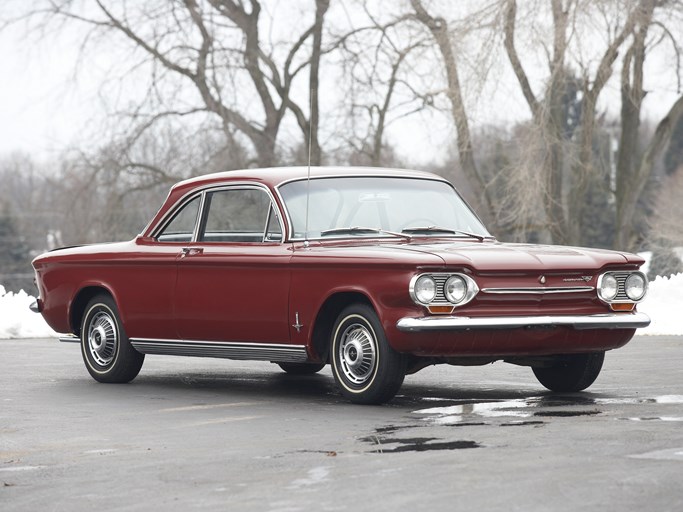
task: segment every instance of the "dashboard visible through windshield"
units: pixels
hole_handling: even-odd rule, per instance
[[[474,213],[447,182],[427,179],[387,177],[354,177],[315,178],[310,180],[300,180],[280,185],[279,191],[288,213],[293,239],[347,237],[369,237],[405,235],[444,236],[465,236],[490,237],[489,233]]]

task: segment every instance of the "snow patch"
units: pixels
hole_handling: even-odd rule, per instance
[[[47,324],[40,314],[32,312],[29,307],[35,299],[22,290],[18,293],[6,292],[5,286],[0,285],[0,339],[29,338],[35,338],[56,337],[58,336]]]
[[[683,272],[669,277],[659,276],[649,284],[648,293],[644,302],[637,309],[647,314],[651,319],[651,326],[638,330],[638,334],[651,335],[683,335],[683,322],[679,316],[683,310]]]

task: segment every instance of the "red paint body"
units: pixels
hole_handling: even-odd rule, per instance
[[[322,357],[311,338],[325,302],[346,293],[370,302],[379,317],[391,346],[402,353],[440,357],[549,355],[607,350],[622,346],[632,338],[636,329],[576,330],[567,327],[463,331],[405,332],[395,326],[401,318],[430,316],[426,308],[415,304],[408,294],[410,279],[423,271],[468,273],[481,288],[539,287],[539,276],[547,276],[546,286],[567,286],[565,279],[589,275],[594,287],[598,275],[606,270],[636,270],[644,261],[635,255],[611,251],[563,247],[527,245],[435,237],[353,239],[312,241],[307,247],[302,241],[290,241],[290,228],[285,222],[283,242],[249,243],[157,242],[151,235],[176,204],[197,189],[222,185],[255,183],[267,186],[283,218],[287,218],[276,187],[285,181],[305,177],[305,168],[229,172],[198,178],[177,184],[145,231],[133,241],[62,249],[41,255],[34,262],[42,303],[42,314],[50,326],[58,332],[79,332],[76,297],[89,286],[107,290],[115,299],[128,337],[168,340],[275,343],[306,346],[311,362]],[[472,317],[548,315],[589,315],[612,313],[594,292],[551,295],[479,295],[452,314]],[[353,171],[378,176],[415,176],[424,179],[439,179],[426,173],[371,169]],[[314,171],[314,178],[342,173],[327,169]],[[297,314],[301,329],[295,329]]]

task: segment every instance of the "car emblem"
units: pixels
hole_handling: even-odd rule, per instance
[[[297,333],[301,332],[301,328],[303,327],[303,324],[300,323],[299,318],[299,314],[300,313],[296,312],[295,317],[295,324],[292,325],[292,327],[294,327],[296,329]]]
[[[543,275],[542,275],[539,277],[539,281],[541,284],[545,284],[546,282],[546,277]]]
[[[564,278],[563,281],[566,282],[578,282],[582,281],[587,283],[592,280],[592,276],[580,276],[582,277],[572,278]]]

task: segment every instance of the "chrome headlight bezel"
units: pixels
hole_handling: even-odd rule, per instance
[[[417,276],[411,281],[409,291],[412,299],[415,302],[422,305],[428,305],[436,298],[437,292],[437,286],[435,280],[428,274],[423,274],[418,276]],[[424,296],[421,298],[423,288],[421,287],[421,283],[425,283],[425,287],[430,282],[433,289],[433,292],[430,299],[426,299]]]
[[[410,282],[409,291],[411,299],[418,305],[427,307],[434,306],[442,306],[459,307],[468,303],[477,295],[480,290],[474,279],[467,275],[462,273],[452,272],[433,272],[419,274],[413,277]],[[431,300],[427,302],[420,300],[417,293],[418,282],[423,279],[428,279],[435,284],[435,293]],[[447,290],[449,282],[457,282],[454,280],[459,280],[464,286],[464,291],[459,298],[447,293]]]
[[[468,290],[467,282],[463,276],[455,274],[448,278],[444,284],[444,295],[447,300],[453,304],[459,304],[466,298]],[[452,287],[458,287],[457,294],[453,294]]]
[[[606,304],[613,304],[626,303],[637,304],[643,301],[647,295],[648,287],[648,280],[645,274],[639,271],[609,271],[603,273],[598,277],[597,284],[597,294],[599,299]],[[626,283],[630,280],[636,276],[643,281],[643,291],[641,295],[634,298],[628,293]],[[616,282],[616,292],[612,295],[603,293],[606,283]]]
[[[647,292],[648,286],[648,281],[644,274],[637,272],[633,273],[626,278],[624,285],[625,292],[627,296],[630,299],[634,301],[641,301],[645,296]],[[639,280],[641,284],[639,286],[641,289],[638,294],[632,295],[629,292],[629,282],[635,280]]]
[[[606,273],[599,276],[597,284],[597,290],[599,298],[604,302],[608,303],[612,303],[617,296],[619,291],[618,279],[611,273]],[[610,290],[607,293],[604,289]]]

